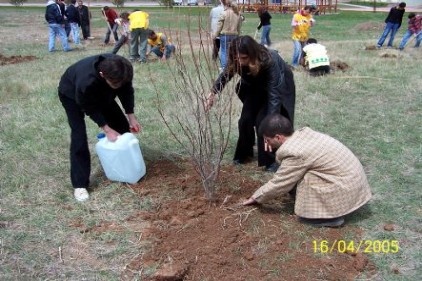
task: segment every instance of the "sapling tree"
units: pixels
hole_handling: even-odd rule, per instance
[[[198,29],[193,30],[189,21],[189,27],[186,34],[169,30],[167,33],[168,37],[172,37],[176,50],[171,59],[161,65],[169,68],[169,77],[158,79],[152,79],[156,95],[156,106],[163,121],[173,138],[189,157],[196,171],[200,175],[206,198],[210,200],[215,200],[216,182],[219,174],[224,153],[227,147],[230,135],[232,121],[233,99],[235,92],[234,82],[228,84],[223,92],[219,95],[219,99],[211,110],[207,111],[204,103],[219,72],[218,63],[211,59],[212,40],[209,34],[201,28],[201,21],[199,18]],[[163,95],[162,87],[163,83],[169,84],[167,88],[171,90],[167,94]]]

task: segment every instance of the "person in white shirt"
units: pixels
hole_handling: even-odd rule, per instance
[[[330,65],[329,58],[327,52],[326,47],[318,43],[316,39],[312,38],[309,38],[303,50],[305,54],[305,66],[308,69],[311,76],[321,76],[330,73]]]
[[[214,37],[215,32],[216,34],[217,28],[217,24],[221,14],[224,10],[224,6],[222,5],[221,1],[219,1],[219,5],[211,9],[209,17],[209,28],[213,43],[212,58],[214,61],[217,60],[220,47],[220,37],[218,36]]]

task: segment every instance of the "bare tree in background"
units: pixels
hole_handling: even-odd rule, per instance
[[[188,29],[187,34],[169,31],[167,35],[172,38],[177,50],[172,58],[163,64],[159,63],[160,67],[170,67],[168,81],[157,81],[157,79],[151,79],[155,89],[156,97],[156,105],[163,121],[174,139],[188,155],[196,171],[200,175],[206,198],[211,201],[215,200],[216,182],[220,171],[222,158],[226,150],[230,134],[232,121],[233,99],[235,92],[234,82],[226,86],[226,90],[220,95],[219,100],[210,112],[205,111],[204,102],[209,93],[214,81],[217,77],[219,72],[217,63],[211,60],[211,53],[212,41],[208,33],[202,30],[200,18],[198,23],[199,29],[192,31],[190,19],[187,19]],[[163,96],[159,86],[163,83],[171,84],[171,93]]]

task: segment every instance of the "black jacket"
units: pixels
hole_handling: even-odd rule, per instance
[[[270,20],[272,18],[270,14],[266,11],[264,12],[259,16],[260,18],[260,23],[258,27],[257,28],[258,30],[263,26],[271,25]]]
[[[52,4],[51,4],[46,7],[45,18],[48,23],[53,24],[62,24],[64,23],[64,19],[62,14],[61,14],[59,6],[55,3],[54,3]]]
[[[134,90],[131,82],[124,85],[118,89],[112,89],[103,78],[99,75],[98,64],[107,57],[116,56],[112,54],[102,54],[85,58],[77,62],[69,67],[62,76],[58,88],[59,94],[75,100],[83,112],[91,118],[100,127],[106,125],[105,119],[100,110],[106,108],[111,103],[118,97],[124,109],[126,114],[134,113]]]
[[[67,18],[70,23],[78,23],[76,24],[80,25],[80,18],[79,13],[77,9],[74,5],[69,5],[67,9],[66,10],[65,14]]]
[[[247,69],[242,69],[240,74],[242,83],[246,85],[251,89],[249,93],[259,96],[260,103],[256,106],[267,106],[267,114],[279,113],[289,119],[293,125],[294,120],[295,98],[295,86],[293,74],[289,67],[275,50],[269,50],[268,56],[262,64],[260,72],[255,76],[250,75]],[[215,93],[220,93],[228,82],[235,76],[223,71],[215,82],[212,91]]]
[[[386,19],[385,18],[385,23],[390,22],[390,23],[399,24],[399,28],[401,26],[403,17],[405,10],[403,9],[401,10],[396,7],[392,7]]]

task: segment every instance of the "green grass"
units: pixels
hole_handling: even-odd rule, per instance
[[[108,50],[97,46],[74,52],[48,54],[47,49],[47,28],[44,22],[44,8],[19,8],[1,7],[0,18],[2,23],[0,53],[5,56],[20,55],[35,55],[37,60],[20,64],[0,66],[0,274],[4,280],[118,280],[126,262],[136,255],[145,251],[147,246],[138,243],[138,237],[125,224],[125,219],[142,210],[152,210],[157,202],[148,197],[138,197],[129,189],[117,184],[100,187],[92,195],[88,204],[77,204],[73,198],[68,176],[68,158],[69,130],[64,112],[57,98],[57,82],[67,66],[85,56]],[[296,127],[308,126],[334,136],[353,150],[364,165],[374,196],[368,207],[351,217],[348,222],[361,226],[364,230],[364,239],[377,240],[393,239],[399,241],[401,251],[397,254],[371,254],[370,259],[378,266],[380,280],[417,280],[421,274],[421,188],[422,184],[421,107],[420,51],[408,47],[401,58],[381,58],[378,51],[365,51],[363,46],[374,45],[380,34],[385,13],[342,12],[337,14],[316,17],[317,23],[311,34],[327,46],[331,59],[345,61],[350,67],[349,71],[311,80],[304,72],[295,72],[297,92]],[[184,153],[175,147],[163,125],[154,106],[155,94],[151,86],[151,76],[145,68],[135,65],[136,113],[145,130],[139,136],[145,158],[149,161]],[[205,26],[209,8],[191,9],[173,9],[145,8],[151,14],[151,27],[160,30],[187,29],[185,19],[192,14],[192,29]],[[289,37],[291,16],[274,14],[272,36],[274,45],[289,63],[293,47]],[[247,14],[242,33],[253,35],[257,24],[257,15]],[[168,69],[151,64],[158,81],[171,92],[171,87],[164,81],[168,76]],[[85,230],[105,223],[114,223],[122,228],[104,233]],[[105,29],[98,9],[94,9],[93,28]],[[87,121],[91,146],[99,129],[91,121]],[[226,158],[230,159],[233,152],[236,135],[234,131]],[[388,232],[382,229],[385,223],[395,223],[396,231]],[[404,32],[403,26],[397,35],[395,45],[400,40]],[[391,268],[397,266],[400,270],[399,274],[392,273]],[[94,166],[99,165],[93,154]],[[232,122],[235,129],[237,115]],[[197,15],[205,17],[199,22]],[[299,249],[299,245],[290,246]]]

